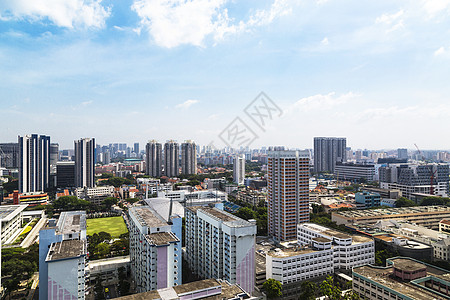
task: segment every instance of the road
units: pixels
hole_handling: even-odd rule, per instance
[[[25,239],[24,239],[20,245],[22,248],[26,248],[33,244],[36,240],[36,239],[39,234],[39,230],[46,224],[47,220],[47,218],[43,217],[45,218],[41,218],[38,222],[29,233]]]
[[[33,283],[32,284],[30,292],[28,296],[27,300],[32,300],[34,298],[37,286],[38,286],[39,280],[39,274],[37,271],[34,275],[33,273],[32,279],[31,279]]]

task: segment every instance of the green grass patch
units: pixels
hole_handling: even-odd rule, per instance
[[[91,219],[87,219],[87,235],[93,235],[94,233],[105,232],[109,233],[114,238],[119,238],[120,235],[128,232],[128,230],[122,216],[116,216],[118,217],[97,218]]]

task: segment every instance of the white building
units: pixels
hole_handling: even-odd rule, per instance
[[[241,154],[237,155],[233,158],[233,182],[239,185],[243,185],[244,184],[245,176],[245,155]]]
[[[23,212],[28,205],[4,205],[0,207],[0,211],[1,233],[1,245],[13,242],[15,238],[19,233],[22,230]]]
[[[257,230],[255,222],[249,222],[230,214],[216,208],[196,206],[186,208],[185,212],[186,222],[186,254],[188,263],[190,268],[194,273],[203,278],[213,278],[225,280],[233,284],[237,284],[249,293],[253,293],[255,282],[255,241]]]
[[[105,198],[114,196],[114,186],[99,186],[97,187],[89,187],[77,188],[75,192],[76,192],[76,196],[81,199],[84,199],[92,202],[96,204],[100,204],[103,199]]]
[[[163,217],[158,214],[151,208],[146,205],[141,207],[134,207],[129,210],[130,222],[130,252],[131,270],[132,276],[136,284],[138,292],[142,292],[166,288],[181,284],[182,280],[181,233],[181,217],[175,217],[171,219],[172,225],[165,221]]]
[[[75,187],[88,187],[90,188],[95,186],[95,180],[94,176],[95,170],[95,138],[82,138],[82,139],[74,141],[75,157]]]
[[[206,190],[190,192],[185,190],[177,190],[175,191],[170,191],[158,193],[158,197],[165,197],[178,202],[187,202],[187,205],[206,205],[210,203],[214,203],[218,202],[227,201],[227,194],[223,192],[215,190]]]

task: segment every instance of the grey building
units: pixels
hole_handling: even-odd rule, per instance
[[[0,167],[9,168],[18,168],[19,166],[19,144],[17,143],[0,143]]]
[[[75,183],[76,187],[94,187],[95,183],[94,175],[95,173],[95,138],[83,138],[74,142],[75,150]]]
[[[48,188],[49,184],[50,166],[50,136],[31,134],[33,135],[18,136],[19,152],[19,191],[22,193],[44,191]]]
[[[194,142],[190,140],[188,140],[181,144],[181,169],[182,174],[197,174],[197,155],[196,146]]]
[[[59,144],[57,143],[51,143],[50,146],[50,165],[55,167],[58,160],[59,150]]]
[[[166,176],[171,177],[177,177],[179,174],[179,147],[178,143],[172,140],[165,142],[164,149],[164,171]]]
[[[57,187],[63,188],[70,187],[75,187],[75,162],[73,161],[65,161],[63,162],[58,162],[56,165]]]
[[[403,148],[399,148],[397,151],[397,158],[402,159],[408,159],[408,150]]]
[[[364,164],[342,163],[336,163],[334,173],[335,177],[339,180],[357,181],[361,181],[362,179],[366,181],[373,181],[375,174],[375,166],[372,164]]]
[[[146,174],[152,177],[161,177],[162,175],[162,145],[153,139],[152,141],[149,141],[146,145]]]
[[[134,150],[133,148],[134,152],[135,153],[138,155],[139,153],[139,143],[137,142],[135,143],[134,144]]]
[[[336,162],[346,162],[346,138],[326,137],[314,137],[314,172],[334,172]]]

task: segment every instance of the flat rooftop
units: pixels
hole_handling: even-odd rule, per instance
[[[184,284],[178,286],[174,286],[173,288],[177,293],[178,294],[182,294],[195,291],[198,290],[212,288],[221,286],[221,285],[217,280],[213,279],[205,279],[207,280],[202,280]]]
[[[199,206],[192,206],[186,208],[196,213],[200,211],[210,216],[215,219],[221,220],[225,224],[228,226],[232,227],[236,227],[257,226],[254,224],[250,223],[250,222],[233,215],[229,213],[216,208],[207,207]]]
[[[167,245],[174,242],[179,242],[179,239],[171,232],[161,232],[157,233],[153,233],[146,236],[150,243],[155,244],[153,245],[160,246]]]
[[[439,213],[450,213],[450,207],[444,206],[419,206],[417,207],[390,208],[380,209],[356,210],[350,211],[334,212],[331,214],[342,216],[348,218],[358,218],[371,217],[382,216],[405,215],[418,215],[432,212]]]
[[[168,226],[167,222],[165,222],[163,218],[157,214],[154,210],[149,207],[136,207],[131,210],[137,218],[140,223],[142,226],[146,226],[152,228],[159,227]]]
[[[414,272],[415,271],[421,270],[427,267],[423,264],[412,260],[406,259],[395,259],[394,262],[394,267],[401,270]]]
[[[11,220],[17,215],[23,211],[28,205],[3,205],[1,206],[0,207],[0,220],[3,222],[7,222]]]
[[[52,244],[47,255],[46,261],[53,261],[62,259],[73,258],[86,254],[87,250],[86,240],[63,240],[65,241],[54,243]]]
[[[305,254],[316,252],[320,252],[317,250],[315,250],[309,247],[302,247],[297,244],[297,241],[283,242],[285,243],[275,245],[270,239],[260,238],[257,239],[256,248],[257,254],[262,256],[269,255],[273,257],[283,258]],[[265,258],[263,262],[261,260],[261,266],[264,262],[264,268],[265,266]]]
[[[86,230],[86,212],[84,211],[70,211],[68,212],[62,212],[58,220],[57,226],[59,231],[64,234],[68,234],[76,232],[79,232],[83,230]]]

